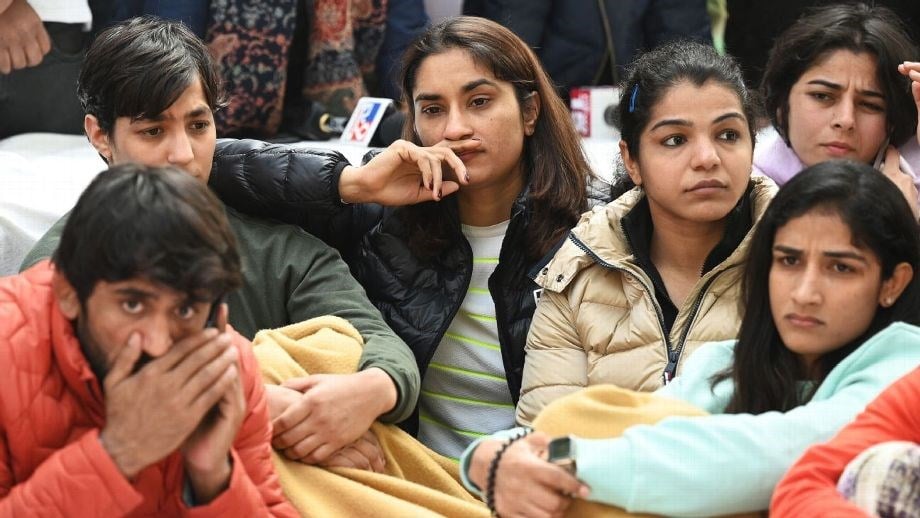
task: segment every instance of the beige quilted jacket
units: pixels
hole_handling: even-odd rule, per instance
[[[645,194],[635,188],[609,204],[585,213],[564,244],[535,280],[543,289],[528,336],[521,394],[517,409],[518,423],[529,425],[541,409],[553,400],[587,386],[608,383],[633,390],[652,391],[662,386],[668,355],[658,304],[654,299],[651,279],[644,273],[629,249],[620,221]],[[743,266],[751,234],[750,230],[739,247],[723,262],[702,276],[679,311],[668,338],[671,351],[676,351],[678,376],[684,359],[703,343],[736,337],[740,322],[738,303]],[[751,195],[755,222],[759,219],[776,190],[775,183],[756,174]]]

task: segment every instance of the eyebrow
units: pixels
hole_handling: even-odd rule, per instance
[[[832,90],[839,91],[843,89],[842,85],[823,79],[815,79],[808,82],[807,84],[814,85],[823,86]],[[857,90],[857,93],[865,96],[876,97],[884,100],[884,95],[880,92],[872,90]]]
[[[822,255],[829,258],[846,259],[850,259],[859,261],[868,264],[868,260],[864,255],[851,251],[835,251],[831,250],[822,252]],[[801,256],[803,251],[792,247],[781,245],[775,245],[772,250],[795,256]]]
[[[185,120],[199,118],[212,111],[206,106],[200,106],[185,114]],[[137,117],[132,120],[130,124],[152,122],[163,122],[166,118],[162,112],[161,113],[151,117]]]
[[[138,288],[128,287],[115,289],[117,295],[138,299],[145,301],[150,300],[155,300],[160,297],[157,293]],[[205,298],[197,297],[193,295],[187,295],[179,301],[180,305],[191,305],[207,303],[209,304],[213,302],[213,300]]]
[[[648,131],[653,131],[658,128],[664,126],[678,126],[691,127],[695,125],[691,121],[683,119],[664,119],[654,124]],[[713,124],[717,124],[728,119],[738,119],[744,121],[745,117],[739,112],[728,112],[713,119]]]
[[[120,295],[146,300],[156,298],[156,294],[148,291],[136,288],[128,287],[115,289],[115,292]]]
[[[485,78],[481,78],[467,83],[461,87],[461,91],[465,93],[469,92],[479,87],[484,85],[496,87],[499,86],[495,82]],[[440,100],[443,96],[433,93],[420,93],[415,97],[414,102],[427,101],[433,101]]]

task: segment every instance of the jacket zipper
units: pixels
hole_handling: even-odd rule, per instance
[[[676,364],[679,356],[672,354],[672,349],[669,334],[665,332],[664,319],[660,306],[654,296],[654,290],[639,276],[623,268],[618,267],[611,264],[602,259],[587,246],[577,238],[574,234],[570,234],[569,238],[576,246],[587,254],[596,262],[607,269],[624,273],[636,279],[646,290],[650,294],[656,313],[660,329],[664,340],[669,368],[673,361],[676,371]],[[666,384],[670,382],[668,375],[669,370],[666,366],[663,376],[664,383]]]
[[[506,345],[506,340],[504,340],[506,328],[504,329],[497,325],[499,346],[505,371],[506,382],[512,400],[516,406],[519,398],[519,394],[514,394],[511,389],[512,371],[513,366],[510,361],[509,357],[510,351],[510,346]],[[487,281],[491,298],[495,307],[497,323],[505,321],[505,309],[503,304],[499,304],[496,298],[493,281],[497,271],[502,265],[499,263]]]
[[[703,298],[711,285],[719,275],[720,275],[729,268],[722,268],[720,271],[717,265],[712,276],[702,287],[696,299],[689,318],[688,323],[683,330],[673,359],[669,358],[669,362],[665,371],[665,380],[670,381],[676,373],[677,363],[684,347],[686,339],[698,313]],[[703,275],[702,268],[700,274]]]
[[[664,372],[665,384],[669,383],[675,376],[678,362],[685,344],[686,339],[697,315],[703,299],[709,288],[719,274],[718,272],[706,282],[701,289],[696,299],[686,326],[683,329],[676,349],[673,353],[673,357],[669,356],[669,361]]]
[[[714,275],[703,285],[695,301],[686,326],[682,331],[676,348],[671,346],[669,334],[664,333],[664,321],[662,312],[658,303],[653,294],[654,290],[639,276],[625,269],[613,265],[603,260],[573,234],[568,237],[580,249],[590,256],[595,262],[608,269],[622,272],[636,279],[648,292],[651,296],[665,344],[668,361],[662,374],[662,378],[665,385],[671,382],[675,376],[679,360],[688,335],[697,315],[704,296],[715,279],[721,272]]]

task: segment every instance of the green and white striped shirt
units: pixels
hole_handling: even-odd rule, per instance
[[[473,270],[470,285],[459,310],[435,352],[424,377],[420,399],[420,418],[419,439],[430,448],[447,457],[458,459],[466,447],[475,439],[514,426],[514,407],[508,387],[499,343],[494,301],[489,293],[488,280],[496,268],[503,239],[508,226],[508,221],[488,227],[461,226],[473,252]]]

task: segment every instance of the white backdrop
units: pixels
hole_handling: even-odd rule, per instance
[[[40,133],[32,133],[0,140],[0,276],[16,273],[24,256],[53,223],[72,208],[84,188],[106,165],[83,136]],[[616,143],[610,140],[586,139],[584,145],[593,169],[604,178],[610,178],[616,153]],[[302,142],[294,145],[300,147],[319,147],[339,150],[354,164],[360,164],[367,148],[345,145],[335,141],[323,142]]]

